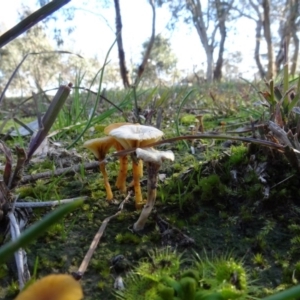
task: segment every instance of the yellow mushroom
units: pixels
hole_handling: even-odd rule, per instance
[[[127,155],[123,156],[120,156],[119,159],[120,167],[118,175],[116,182],[116,186],[121,192],[125,193],[126,191],[126,181],[128,165],[128,159]],[[111,124],[104,128],[104,133],[108,135],[109,135],[110,131],[124,125],[132,125],[132,123],[122,122],[118,123],[115,123]],[[116,149],[117,151],[124,150],[124,148],[118,143],[116,143]]]
[[[144,147],[161,139],[163,132],[156,128],[151,126],[147,126],[138,124],[129,124],[123,125],[109,131],[108,134],[112,137],[125,149]],[[133,160],[132,170],[133,168],[133,183],[135,194],[135,205],[137,209],[141,209],[144,203],[141,191],[140,183],[140,179],[142,176],[142,165],[138,160],[133,157],[132,162]],[[125,182],[126,178],[122,178]]]
[[[107,196],[107,200],[110,201],[113,199],[113,195],[109,181],[108,175],[106,171],[106,168],[104,160],[106,155],[110,148],[114,146],[116,148],[120,147],[117,144],[117,143],[113,137],[107,136],[109,137],[106,137],[98,138],[86,141],[83,146],[91,151],[94,155],[99,161],[99,164],[100,170],[103,176],[104,184],[106,190]]]
[[[205,117],[201,114],[197,115],[195,117],[199,122],[199,126],[197,130],[197,131],[201,131],[199,132],[204,133],[204,126],[203,117]]]
[[[83,294],[81,286],[79,282],[74,279],[71,275],[57,274],[55,275],[49,275],[37,281],[28,287],[17,296],[14,300],[79,300],[83,299]]]

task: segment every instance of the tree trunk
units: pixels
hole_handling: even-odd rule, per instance
[[[260,58],[260,48],[261,32],[263,24],[260,16],[259,18],[256,22],[256,39],[254,56],[256,64],[258,68],[261,78],[264,78],[266,75],[266,73],[261,63]]]
[[[226,36],[227,35],[225,22],[227,13],[225,9],[222,6],[220,0],[216,0],[216,6],[219,23],[219,30],[221,37],[219,48],[218,59],[217,58],[216,66],[214,72],[214,80],[219,81],[222,79],[223,56],[224,53]]]
[[[299,39],[296,31],[293,31],[293,36],[294,48],[294,52],[292,58],[292,62],[290,74],[294,76],[295,76],[298,59],[299,49]]]
[[[125,54],[123,47],[122,34],[122,23],[120,9],[119,0],[114,0],[116,15],[116,31],[118,50],[119,60],[120,72],[123,82],[124,87],[126,88],[130,87],[130,82],[128,76],[128,71],[126,67]]]
[[[264,35],[267,45],[268,64],[267,79],[271,79],[275,77],[276,76],[275,69],[272,38],[271,34],[270,13],[270,0],[263,0],[262,3],[264,17],[263,24],[264,31]]]
[[[295,72],[298,56],[299,47],[298,40],[297,32],[299,28],[299,24],[297,22],[299,11],[299,0],[286,0],[285,7],[281,19],[284,21],[281,21],[279,30],[280,34],[280,48],[278,53],[276,57],[276,69],[278,73],[281,70],[283,65],[289,62],[288,56],[290,47],[291,39],[292,38],[295,47],[292,60],[292,68],[293,72]]]
[[[211,83],[213,79],[213,52],[214,50],[213,43],[209,43],[207,33],[207,29],[204,20],[204,18],[201,5],[200,0],[186,0],[186,4],[187,8],[191,13],[192,15],[193,23],[196,29],[201,42],[205,51],[206,55],[207,62],[206,79],[208,83]],[[214,37],[213,36],[212,41],[214,41]]]
[[[151,5],[153,15],[152,18],[152,32],[151,37],[146,50],[144,56],[140,65],[138,69],[137,78],[136,76],[135,84],[137,84],[141,77],[146,67],[154,42],[155,38],[155,30],[156,14],[155,5],[153,1],[154,0],[149,0],[149,4]]]
[[[207,82],[210,83],[213,81],[213,71],[214,67],[213,54],[213,47],[209,46],[208,49],[205,50],[206,54],[207,63],[206,78]]]

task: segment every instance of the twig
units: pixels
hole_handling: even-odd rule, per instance
[[[51,207],[56,206],[62,204],[73,202],[77,200],[82,200],[84,201],[88,199],[90,197],[84,196],[82,197],[78,197],[74,198],[66,199],[51,201],[43,201],[37,200],[37,202],[17,202],[15,203],[15,207],[23,208],[26,207],[33,207],[31,208],[38,207]]]
[[[16,25],[0,36],[0,48],[1,48],[8,43],[17,37],[21,34],[28,30],[33,26],[59,9],[63,6],[70,2],[72,0],[59,0],[57,1],[52,1],[42,7],[31,14],[27,17],[25,18]]]
[[[76,165],[71,167],[58,169],[54,171],[49,171],[32,175],[27,175],[23,177],[20,183],[23,184],[30,182],[35,181],[39,179],[48,178],[52,176],[59,176],[63,174],[66,175],[70,175],[74,174],[80,171],[82,167],[86,170],[90,170],[92,169],[99,168],[99,163],[98,161],[94,161],[94,162]]]
[[[128,201],[131,196],[132,192],[128,192],[128,194],[124,200],[121,203],[119,207],[119,211],[113,215],[106,218],[104,220],[101,225],[92,242],[89,249],[86,254],[77,272],[73,272],[73,274],[72,274],[76,280],[80,280],[83,276],[86,271],[93,254],[96,249],[99,242],[106,228],[106,227],[110,220],[118,216],[122,211],[124,207],[124,203]]]

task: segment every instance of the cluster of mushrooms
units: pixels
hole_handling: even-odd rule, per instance
[[[107,136],[90,140],[84,143],[84,147],[92,151],[95,156],[99,161],[101,174],[102,173],[108,201],[113,201],[113,195],[106,170],[105,161],[105,157],[109,150],[113,147],[118,151],[130,149],[136,149],[131,154],[132,162],[133,184],[135,195],[135,206],[137,210],[143,208],[138,221],[133,224],[133,231],[141,231],[143,228],[154,206],[156,198],[157,179],[158,171],[164,160],[174,160],[174,155],[172,151],[159,151],[151,147],[146,146],[160,140],[164,133],[155,127],[129,123],[115,123],[105,127],[104,132]],[[116,187],[122,192],[126,192],[126,182],[128,163],[128,155],[119,156],[120,167],[116,182]],[[143,199],[141,190],[140,181],[143,175],[143,162],[147,167],[148,178],[147,185],[148,190],[146,204]]]

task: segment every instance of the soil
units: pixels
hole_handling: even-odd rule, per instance
[[[228,253],[238,259],[242,259],[248,273],[248,280],[259,287],[256,297],[260,297],[292,285],[299,279],[300,273],[296,266],[300,255],[300,203],[299,176],[297,169],[290,165],[284,155],[266,148],[254,147],[239,144],[223,149],[215,159],[203,160],[203,153],[199,149],[193,157],[181,144],[172,146],[176,157],[176,163],[165,163],[159,172],[167,178],[159,182],[157,202],[144,231],[140,234],[131,233],[130,228],[139,216],[139,212],[135,210],[133,198],[127,203],[121,214],[109,223],[86,272],[81,280],[86,300],[95,299],[115,299],[113,291],[115,272],[112,266],[112,259],[118,255],[124,255],[128,263],[126,268],[131,269],[142,259],[148,256],[149,250],[169,246],[183,254],[185,258],[192,258],[195,250],[200,256],[207,252],[219,256]],[[26,248],[30,272],[37,266],[37,278],[52,273],[70,273],[77,271],[95,235],[105,218],[118,212],[118,205],[126,196],[114,190],[115,199],[117,203],[109,204],[105,199],[101,176],[98,170],[84,172],[79,172],[72,176],[40,180],[25,187],[20,187],[17,191],[25,199],[36,198],[44,192],[52,199],[85,196],[90,196],[82,208],[67,216],[62,223],[58,224]],[[7,263],[7,269],[0,278],[0,299],[12,300],[17,292],[15,285],[17,279],[13,260]],[[29,223],[37,221],[47,213],[50,209],[35,209]],[[106,169],[111,170],[110,183],[114,183],[116,176],[117,162],[110,162]],[[166,222],[174,229],[171,234],[165,235],[161,232],[161,222]],[[142,180],[143,192],[146,196],[146,181]],[[33,164],[25,172],[29,172],[38,167]]]

